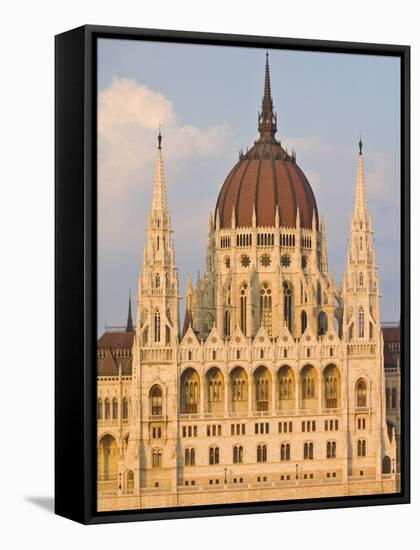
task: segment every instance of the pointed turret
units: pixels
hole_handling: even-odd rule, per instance
[[[277,116],[273,109],[273,103],[271,95],[270,69],[269,66],[269,56],[267,51],[266,58],[264,86],[264,93],[262,103],[261,112],[258,113],[258,129],[260,133],[261,139],[270,141],[275,139],[275,135],[277,131]]]
[[[207,240],[206,261],[206,275],[214,271],[215,251],[214,235],[213,220],[211,212],[210,212],[208,224],[208,236]]]
[[[131,304],[131,290],[129,293],[128,312],[126,327],[126,332],[134,332],[134,328],[132,319]]]
[[[363,165],[363,144],[360,139],[358,146],[358,160],[355,196],[347,254],[347,263],[343,281],[344,318],[347,324],[344,328],[347,332],[349,340],[366,340],[374,338],[380,330],[379,293],[379,286],[374,247],[372,236],[370,213],[368,207]]]
[[[182,336],[184,336],[188,329],[192,326],[193,322],[193,318],[192,314],[193,306],[194,292],[192,280],[190,275],[187,280],[186,294],[185,309],[184,322],[183,327]]]
[[[164,345],[177,340],[178,336],[178,309],[179,289],[178,276],[175,264],[175,257],[174,246],[171,235],[171,228],[170,215],[167,203],[162,146],[162,135],[159,128],[153,195],[146,234],[146,241],[144,247],[144,261],[139,280],[139,296],[138,303],[142,310],[138,311],[137,319],[146,319],[146,323],[139,328],[146,333],[139,341],[145,342],[149,345]]]
[[[364,177],[363,154],[363,144],[360,138],[359,145],[358,163],[357,174],[356,193],[355,197],[354,212],[353,217],[363,221],[369,218],[367,203],[366,189]]]
[[[159,128],[158,141],[158,149],[155,166],[155,173],[153,197],[152,206],[152,212],[156,213],[161,212],[168,216],[168,211],[166,191],[166,186],[162,153],[162,136]]]

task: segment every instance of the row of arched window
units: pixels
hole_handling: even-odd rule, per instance
[[[228,236],[222,236],[220,242],[221,248],[229,248],[230,246],[230,237]]]
[[[236,239],[236,243],[238,247],[248,246],[252,246],[252,234],[238,234]]]
[[[232,464],[242,464],[244,461],[244,449],[242,445],[234,445],[232,451]],[[196,466],[196,458],[195,449],[189,447],[184,450],[184,466]],[[256,450],[256,461],[259,463],[267,462],[268,457],[267,444],[258,444]],[[220,464],[220,450],[218,446],[211,446],[209,449],[208,461],[210,465]],[[291,443],[282,443],[280,446],[280,461],[291,461]],[[312,460],[314,457],[314,446],[313,442],[305,442],[303,446],[303,458],[306,460]],[[326,444],[326,459],[332,459],[336,458],[336,454],[337,446],[335,441],[328,441]],[[358,449],[358,456],[366,456],[366,440],[361,440],[357,443],[360,447],[360,453]],[[152,457],[156,455],[157,449],[152,450]],[[152,464],[156,463],[152,458]]]
[[[98,398],[97,403],[97,419],[99,420],[106,419],[104,420],[118,419],[119,412],[118,401],[117,397],[112,399],[109,398],[101,399],[103,398]],[[125,396],[122,401],[122,408],[121,413],[122,419],[128,419],[128,400]]]
[[[257,246],[274,246],[274,234],[272,233],[258,233],[257,236]]]
[[[301,370],[299,387],[296,388],[294,371],[286,365],[279,369],[276,377],[277,389],[277,400],[279,405],[283,402],[291,401],[286,408],[293,408],[297,390],[302,406],[318,406],[317,401],[320,389],[318,373],[313,366],[307,365]],[[190,367],[181,374],[181,414],[197,414],[200,400],[200,379],[196,370]],[[268,411],[271,407],[273,378],[266,366],[260,366],[255,370],[252,381],[253,401],[257,411]],[[233,369],[229,376],[229,383],[228,400],[233,411],[236,406],[242,405],[239,410],[248,406],[248,376],[244,368],[238,366]],[[340,373],[337,367],[331,364],[324,369],[322,379],[323,407],[330,409],[339,408],[341,392],[340,385]],[[209,404],[220,404],[221,410],[224,405],[224,390],[225,384],[224,377],[218,367],[212,367],[206,374],[207,407],[210,412],[219,409],[209,408]],[[355,389],[356,407],[367,407],[367,385],[365,379],[360,379],[356,384]],[[161,390],[158,386],[154,386],[151,391],[151,397],[159,394],[160,399],[152,404],[152,414],[162,414],[154,411],[158,404],[161,412]]]
[[[269,283],[263,283],[260,290],[260,325],[266,329],[270,336],[272,333],[272,291]],[[283,281],[283,318],[289,330],[292,331],[293,311],[293,288],[291,282]],[[240,327],[245,336],[247,335],[247,328],[246,324],[247,310],[248,284],[243,284],[240,289]],[[318,313],[317,322],[317,334],[320,336],[325,335],[328,329],[328,322],[326,313],[322,311]],[[231,320],[230,313],[225,312],[224,325],[224,333],[226,337],[230,336],[230,330]],[[301,311],[301,335],[305,332],[308,322],[307,311]],[[320,283],[318,281],[317,290],[317,299],[318,305],[322,305],[322,291]]]

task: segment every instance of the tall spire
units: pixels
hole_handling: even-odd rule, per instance
[[[270,73],[269,64],[269,55],[267,50],[266,55],[265,77],[264,84],[264,90],[263,105],[265,101],[269,101],[271,102],[271,106],[272,108],[271,93]]]
[[[162,137],[160,128],[159,127],[157,158],[156,157],[154,186],[152,207],[152,211],[157,212],[162,212],[166,214],[168,210],[166,192],[166,184],[165,179],[163,159],[162,152]]]
[[[260,133],[261,139],[270,140],[268,141],[274,140],[277,129],[277,116],[273,109],[273,103],[271,95],[270,69],[269,66],[269,55],[267,51],[266,56],[265,74],[264,83],[264,93],[262,103],[261,112],[258,113],[258,129]]]
[[[358,145],[359,146],[358,163],[357,173],[356,188],[355,200],[354,207],[354,218],[360,220],[366,220],[369,216],[367,202],[366,188],[365,183],[364,175],[363,154],[363,144],[361,138]]]
[[[132,321],[131,302],[131,291],[130,289],[129,296],[128,312],[126,328],[126,332],[134,332],[133,321]]]
[[[363,166],[363,144],[360,138],[358,145],[358,161],[355,196],[347,255],[347,260],[342,283],[342,292],[344,309],[342,318],[346,320],[343,330],[347,338],[351,340],[371,340],[377,337],[380,333],[379,281],[375,257],[375,249],[373,238],[372,226],[367,201],[367,197]]]
[[[159,128],[157,139],[157,152],[152,203],[149,213],[143,257],[143,264],[140,271],[138,286],[137,307],[137,327],[139,331],[144,331],[140,345],[149,346],[163,346],[170,342],[175,342],[178,337],[178,309],[179,289],[178,274],[176,270],[174,244],[172,237],[169,208],[167,204],[166,187],[163,164],[162,147],[162,136]]]

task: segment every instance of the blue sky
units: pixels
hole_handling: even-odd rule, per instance
[[[203,269],[208,215],[213,210],[224,179],[237,160],[239,149],[251,146],[257,135],[257,113],[262,98],[265,49],[156,43],[125,40],[100,39],[98,49],[98,242],[98,334],[106,325],[122,325],[125,321],[129,288],[135,295],[142,254],[146,217],[151,201],[156,143],[156,127],[162,126],[168,197],[174,232],[176,259],[182,296],[187,275],[196,278],[197,271]],[[362,131],[369,206],[371,210],[382,294],[381,309],[383,321],[398,321],[400,314],[400,245],[400,160],[399,156],[400,126],[399,59],[390,57],[270,50],[272,94],[278,117],[278,138],[287,148],[296,150],[298,163],[306,174],[316,195],[319,212],[325,216],[330,269],[339,287],[344,264],[348,232],[353,201],[357,163],[357,142]],[[184,304],[181,299],[180,310],[182,319]]]

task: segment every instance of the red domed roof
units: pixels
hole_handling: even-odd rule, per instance
[[[216,207],[218,214],[221,228],[231,227],[233,208],[237,227],[247,227],[252,225],[254,206],[257,226],[274,226],[277,206],[279,215],[279,225],[292,227],[296,225],[297,208],[299,210],[301,227],[311,229],[314,212],[318,230],[318,214],[316,202],[312,189],[305,175],[296,163],[295,155],[290,156],[274,137],[277,130],[277,118],[274,112],[271,96],[268,60],[267,56],[264,93],[261,113],[259,113],[259,127],[260,137],[246,154],[241,154],[239,160],[226,179],[219,194]]]

